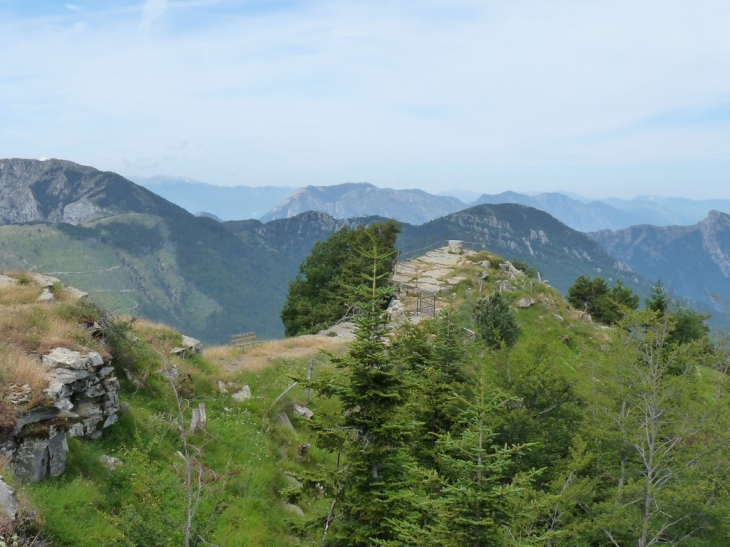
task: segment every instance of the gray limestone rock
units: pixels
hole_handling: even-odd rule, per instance
[[[525,297],[518,300],[517,304],[519,308],[528,308],[535,304],[536,302],[534,299],[526,297]]]
[[[0,477],[0,517],[5,516],[9,521],[14,521],[17,516],[19,509],[19,504],[15,490]]]
[[[55,298],[52,292],[48,288],[44,288],[39,296],[38,295],[37,301],[40,302],[51,302],[55,301]]]
[[[218,379],[217,384],[219,391],[221,394],[225,394],[229,393],[228,389],[226,387],[224,382]]]
[[[92,363],[92,360],[89,356],[83,357],[80,352],[71,350],[63,347],[53,348],[48,354],[42,356],[41,363],[50,368],[58,368],[60,367],[79,370],[88,368]]]
[[[88,298],[89,294],[80,290],[70,286],[65,286],[65,293],[70,297],[75,300],[84,300]]]
[[[170,354],[177,356],[181,358],[186,358],[192,356],[198,356],[202,355],[202,342],[191,337],[183,335],[182,338],[182,342],[180,347],[174,347],[170,352]]]
[[[113,472],[119,466],[123,465],[123,462],[119,459],[115,457],[106,455],[99,456],[100,463],[106,467],[109,472]]]
[[[33,281],[42,287],[46,288],[50,288],[56,283],[61,283],[61,281],[57,278],[43,274],[35,273],[30,273],[29,276]]]
[[[278,415],[279,421],[284,427],[292,431],[293,433],[294,429],[294,428],[287,414],[282,412]]]
[[[94,204],[84,198],[82,198],[77,201],[70,203],[63,208],[62,218],[65,223],[76,225],[81,224],[98,216],[102,210]]]
[[[21,480],[31,482],[38,482],[48,477],[59,476],[65,469],[68,446],[65,432],[59,432],[52,426],[49,430],[49,439],[44,437],[23,439],[19,444],[12,462],[13,471],[16,477]]]
[[[10,459],[10,464],[19,479],[33,482],[62,474],[65,469],[68,448],[66,437],[96,439],[102,434],[102,428],[116,423],[119,406],[119,380],[113,375],[114,369],[106,364],[99,353],[86,350],[76,351],[61,347],[53,349],[40,359],[46,370],[47,388],[43,391],[52,406],[39,406],[22,415],[17,419],[9,440],[3,446],[3,451]]]
[[[17,280],[11,277],[3,275],[0,274],[0,286],[6,285],[17,284]]]
[[[293,403],[293,409],[295,413],[307,419],[311,419],[314,415],[314,414],[310,409],[305,406],[298,405],[297,403]]]
[[[294,488],[299,488],[299,489],[303,488],[303,483],[302,483],[294,477],[288,474],[284,474],[284,478],[288,486]]]
[[[501,280],[499,281],[498,282],[498,289],[500,293],[505,292],[512,292],[516,290],[516,288],[512,286],[510,282],[507,280]]]
[[[233,400],[238,402],[242,402],[246,400],[251,398],[251,391],[249,386],[245,385],[241,390],[237,392],[232,395]]]

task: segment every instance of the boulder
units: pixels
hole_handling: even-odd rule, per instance
[[[115,471],[115,469],[123,464],[121,460],[115,457],[106,455],[99,456],[100,463],[106,467],[109,472]]]
[[[294,428],[287,414],[285,413],[280,413],[278,416],[279,422],[286,428],[292,431],[293,433],[294,429]]]
[[[518,300],[517,304],[519,308],[528,308],[535,304],[536,302],[534,299],[525,297]]]
[[[70,286],[66,286],[65,289],[66,294],[71,298],[75,300],[84,300],[88,298],[89,294],[80,290]]]
[[[510,282],[506,280],[501,280],[499,281],[498,282],[498,289],[500,293],[505,292],[512,292],[516,290],[516,288],[512,286]]]
[[[561,315],[553,313],[552,316],[558,321],[562,323],[563,321],[564,323],[564,319]]]
[[[29,276],[33,281],[42,287],[46,288],[50,288],[56,283],[61,283],[60,279],[50,276],[44,274],[34,273],[30,273]]]
[[[301,482],[293,476],[285,473],[284,477],[285,481],[289,487],[302,489],[303,487],[303,483]]]
[[[17,284],[17,280],[11,277],[0,274],[0,286],[6,285]]]
[[[242,402],[252,397],[250,387],[246,384],[241,390],[237,392],[232,395],[232,399],[238,402]]]
[[[29,482],[38,482],[49,477],[59,476],[65,469],[68,446],[65,433],[51,426],[48,431],[48,437],[27,438],[20,441],[14,455],[12,462],[13,471],[17,479]]]
[[[298,405],[297,403],[293,403],[293,409],[295,413],[307,419],[311,419],[314,415],[314,414],[310,409],[305,406]]]
[[[39,296],[38,295],[37,301],[40,302],[51,302],[55,301],[55,298],[52,292],[48,288],[44,288]]]
[[[525,275],[522,271],[518,269],[510,262],[506,260],[506,262],[499,264],[499,270],[504,273],[505,273],[512,279],[517,277],[521,277]]]
[[[220,380],[218,380],[217,383],[218,389],[221,394],[228,394],[229,392],[227,388],[226,387],[224,382]]]
[[[15,490],[0,477],[0,522],[2,522],[2,518],[3,516],[10,521],[14,521],[16,519],[19,509],[19,504]]]
[[[202,355],[202,342],[191,337],[183,335],[181,346],[173,348],[170,352],[172,354],[182,358],[186,358],[192,356],[198,356]]]

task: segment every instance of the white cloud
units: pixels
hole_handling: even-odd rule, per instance
[[[122,7],[85,16],[84,32],[72,32],[79,20],[18,20],[0,23],[0,48],[11,53],[0,72],[0,102],[14,107],[0,114],[0,146],[16,155],[37,156],[40,150],[108,169],[126,170],[131,161],[142,167],[219,183],[292,185],[367,180],[381,185],[438,187],[453,184],[466,188],[500,177],[506,183],[516,183],[540,185],[540,166],[554,174],[559,165],[582,167],[580,180],[567,168],[563,188],[581,192],[586,177],[610,166],[657,164],[658,173],[674,162],[720,162],[720,168],[730,167],[730,149],[725,125],[673,124],[667,113],[722,104],[730,99],[730,39],[730,3],[699,0],[690,4],[679,0],[597,3],[574,0],[497,2],[453,1],[357,2],[312,1],[285,7],[271,2],[196,1],[171,3],[149,0],[141,10]],[[615,184],[616,193],[634,193],[644,171],[628,172],[626,190]],[[23,130],[33,137],[13,140],[9,134]],[[169,150],[184,140],[191,144],[170,156]],[[661,125],[651,123],[658,115],[667,117]]]

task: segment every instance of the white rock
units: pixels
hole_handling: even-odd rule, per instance
[[[308,408],[294,403],[293,406],[293,410],[299,415],[306,418],[307,419],[311,419],[314,415],[312,411]]]
[[[50,368],[56,368],[60,367],[78,370],[85,369],[92,364],[92,359],[88,357],[82,357],[80,352],[71,350],[67,348],[60,347],[52,349],[48,354],[42,356],[42,364]],[[90,352],[96,354],[96,352]]]
[[[66,294],[71,298],[75,300],[82,300],[87,299],[89,293],[80,290],[70,286],[66,286],[65,289]]]
[[[14,521],[17,515],[19,508],[18,500],[14,489],[0,478],[0,515],[5,515],[5,517],[11,521]]]
[[[45,288],[50,288],[56,283],[62,282],[57,278],[50,276],[42,274],[36,273],[30,273],[29,276],[34,282],[41,286]]]
[[[48,288],[44,288],[39,296],[38,295],[37,301],[40,302],[51,302],[55,301],[55,298],[52,292]]]
[[[17,284],[17,280],[11,277],[6,276],[0,274],[0,286],[6,285]]]
[[[251,398],[251,391],[249,386],[245,385],[241,390],[237,392],[232,395],[233,400],[238,402],[242,402],[246,400]]]
[[[111,473],[118,467],[124,463],[118,458],[106,455],[99,456],[99,460]]]

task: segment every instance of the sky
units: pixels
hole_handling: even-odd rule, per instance
[[[730,199],[730,3],[725,0],[444,0],[305,0],[133,0],[0,0],[0,157],[61,158],[130,176],[177,175],[219,185],[296,186],[365,182],[389,188],[420,188],[432,193],[460,189],[483,193],[561,191],[597,198],[648,195]]]

